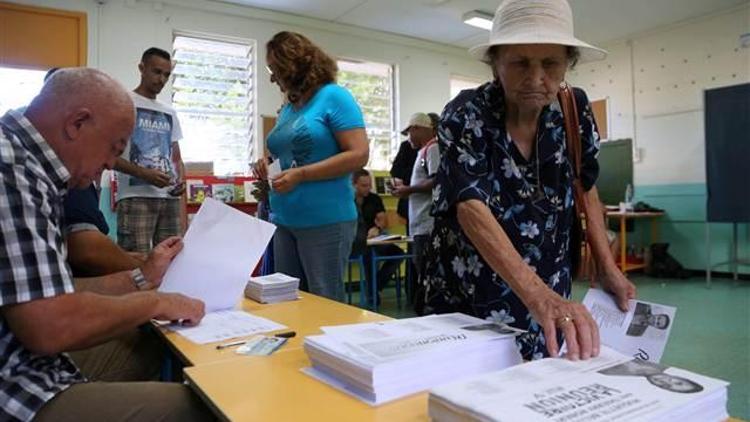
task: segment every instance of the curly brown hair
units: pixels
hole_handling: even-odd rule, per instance
[[[321,49],[302,34],[287,31],[283,31],[274,35],[266,44],[267,57],[274,61],[273,77],[282,83],[287,92],[287,97],[290,102],[295,103],[321,86],[328,83],[336,81],[338,68],[336,62]]]

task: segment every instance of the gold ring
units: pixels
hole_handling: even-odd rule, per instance
[[[565,323],[568,323],[573,321],[573,318],[569,315],[567,315],[562,317],[557,321],[559,321],[559,325],[561,325]]]

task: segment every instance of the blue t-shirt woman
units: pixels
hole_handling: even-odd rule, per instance
[[[273,248],[275,270],[300,278],[302,287],[315,294],[344,301],[344,271],[355,235],[357,220],[353,189],[350,181],[351,173],[365,165],[368,158],[368,145],[362,113],[350,92],[335,83],[337,69],[335,61],[300,33],[282,32],[275,35],[267,44],[267,63],[272,82],[277,84],[286,96],[288,102],[281,108],[276,124],[267,139],[267,156],[256,165],[256,174],[262,178],[269,177],[271,188],[269,196],[272,212],[271,220],[277,225]],[[267,158],[275,160],[269,168]]]
[[[268,135],[267,146],[273,158],[280,160],[280,166],[282,170],[301,167],[324,160],[342,152],[336,140],[335,133],[365,127],[363,117],[359,107],[352,95],[344,88],[334,83],[330,83],[320,88],[305,105],[298,109],[293,104],[287,104],[281,109],[276,125]],[[271,189],[269,197],[273,214],[272,223],[293,228],[306,228],[356,220],[357,214],[353,200],[354,196],[350,172],[330,179],[304,182],[300,183],[294,190],[283,194]]]

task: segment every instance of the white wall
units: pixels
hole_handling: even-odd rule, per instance
[[[265,65],[265,43],[278,31],[291,30],[303,33],[333,56],[368,60],[392,64],[398,66],[399,108],[399,121],[403,128],[413,112],[440,112],[449,98],[449,78],[451,73],[487,79],[489,73],[484,65],[471,59],[466,50],[395,35],[290,15],[202,0],[169,0],[158,2],[147,0],[101,0],[102,6],[91,0],[13,0],[24,4],[87,12],[89,25],[89,65],[107,71],[129,88],[138,84],[137,64],[143,50],[153,45],[170,50],[174,31],[186,31],[251,39],[257,42],[259,63]],[[260,66],[258,76],[258,110],[260,115],[275,115],[282,98],[277,88],[270,83]],[[159,98],[169,102],[170,94],[169,89],[165,89]]]
[[[609,98],[611,139],[634,137],[641,159],[634,164],[635,185],[705,183],[703,91],[707,89],[750,82],[750,48],[740,48],[739,35],[750,32],[750,5],[744,6],[637,36],[631,39],[602,46],[611,52],[606,61],[579,66],[570,76],[573,83],[584,88],[592,99]],[[633,98],[637,120],[633,121]]]

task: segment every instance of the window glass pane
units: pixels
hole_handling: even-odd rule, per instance
[[[41,89],[46,71],[19,69],[0,67],[0,77],[3,87],[0,91],[0,114],[4,114],[9,109],[14,109],[28,105]]]
[[[352,92],[363,112],[368,137],[370,144],[370,159],[367,168],[379,170],[386,170],[390,168],[391,160],[397,146],[394,115],[393,66],[386,64],[367,62],[358,62],[346,60],[338,60],[338,83]]]
[[[183,36],[177,36],[174,41],[174,57],[175,63],[172,100],[182,126],[184,139],[179,143],[183,159],[187,162],[212,161],[215,175],[247,174],[250,162],[254,160],[254,101],[255,95],[253,83],[254,61],[252,45]]]
[[[475,88],[485,82],[479,79],[452,75],[450,79],[450,91],[451,99],[455,98],[462,90],[471,89]]]

